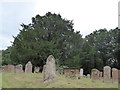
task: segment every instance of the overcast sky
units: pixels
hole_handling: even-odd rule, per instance
[[[19,34],[20,24],[23,24],[21,23],[27,24],[31,23],[31,18],[38,14],[43,15],[45,15],[46,12],[50,12],[58,14],[59,13],[61,14],[62,18],[65,18],[69,20],[73,20],[75,30],[80,31],[83,36],[87,35],[91,33],[95,30],[102,29],[102,28],[113,29],[117,27],[118,25],[118,1],[120,0],[0,0],[0,41],[0,50],[2,49],[6,49],[7,47],[11,45],[11,41],[13,41],[13,37],[11,36],[17,36],[18,32]]]

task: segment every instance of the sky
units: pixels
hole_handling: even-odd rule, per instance
[[[56,13],[57,15],[58,13],[63,17],[61,18],[65,18],[69,20],[73,20],[74,26],[73,28],[77,31],[81,31],[80,32],[83,36],[83,37],[93,32],[93,31],[105,28],[109,30],[109,29],[113,29],[117,27],[118,27],[118,4],[119,0],[0,0],[0,41],[0,51],[1,49],[5,49],[9,46],[11,46],[11,45],[14,40],[13,36],[17,36],[18,32],[19,34],[19,29],[21,29],[20,24],[25,23],[23,24],[27,24],[31,23],[31,18],[36,16],[38,14],[42,16],[46,14],[48,12]]]

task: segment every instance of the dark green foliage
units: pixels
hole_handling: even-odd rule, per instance
[[[93,52],[94,56],[94,62],[97,62],[95,63],[94,63],[94,67],[97,68],[102,69],[103,66],[108,65],[112,67],[116,67],[116,68],[120,67],[118,66],[119,60],[118,62],[119,58],[116,56],[118,56],[117,51],[119,51],[119,47],[118,49],[119,44],[118,43],[120,42],[116,41],[119,39],[119,35],[118,34],[120,31],[117,29],[112,29],[109,31],[108,31],[105,29],[101,29],[97,31],[95,31],[89,35],[87,36],[86,37],[87,41],[89,44],[90,45],[95,48]]]
[[[37,16],[32,18],[32,23],[28,25],[22,24],[21,25],[23,28],[20,32],[17,37],[14,37],[14,41],[12,47],[12,49],[10,55],[11,60],[16,64],[20,63],[24,65],[29,61],[31,61],[32,62],[34,66],[41,66],[41,67],[45,64],[46,60],[47,57],[51,54],[55,56],[55,58],[57,58],[59,63],[56,63],[60,65],[58,66],[65,65],[69,66],[74,65],[74,67],[80,67],[79,66],[80,63],[76,66],[75,63],[70,64],[65,64],[66,60],[70,60],[74,59],[74,61],[76,62],[80,62],[80,59],[75,59],[76,58],[75,56],[79,57],[79,52],[82,39],[82,36],[78,33],[80,32],[74,32],[73,25],[72,21],[66,20],[67,19],[62,19],[60,15],[55,14],[51,14],[49,11],[45,16],[35,15]]]
[[[36,16],[32,18],[32,23],[28,24],[29,25],[21,24],[21,25],[23,29],[20,32],[14,39],[13,45],[4,51],[3,52],[3,65],[8,64],[21,64],[25,65],[28,61],[31,61],[34,66],[38,66],[42,67],[45,63],[48,56],[52,54],[56,59],[57,69],[65,67],[76,68],[83,68],[85,72],[85,74],[90,73],[92,68],[96,68],[100,70],[102,70],[105,65],[108,65],[112,67],[120,68],[120,55],[119,57],[120,49],[120,30],[116,28],[108,31],[105,29],[101,29],[97,31],[97,30],[83,38],[82,37],[80,33],[81,32],[75,32],[73,28],[73,24],[71,20],[62,19],[60,15],[58,14],[53,14],[49,12],[44,15],[45,16],[36,15]]]

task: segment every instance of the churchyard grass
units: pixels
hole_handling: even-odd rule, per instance
[[[83,78],[79,79],[66,77],[65,75],[57,75],[57,79],[54,81],[50,83],[43,83],[43,74],[41,73],[30,74],[24,73],[20,74],[14,73],[2,73],[4,74],[0,74],[2,77],[2,88],[118,88],[118,84],[108,83],[103,83],[103,81],[101,81],[101,80],[95,83],[91,82],[91,79],[87,78]],[[0,80],[0,84],[1,86],[1,82]]]
[[[2,73],[0,73],[0,89],[2,86]]]

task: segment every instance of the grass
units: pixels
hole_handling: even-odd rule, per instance
[[[66,77],[63,75],[57,75],[57,76],[56,80],[50,83],[43,83],[43,74],[40,73],[36,74],[28,74],[24,73],[20,74],[10,73],[2,73],[4,74],[0,74],[1,78],[2,76],[2,81],[0,81],[0,86],[2,86],[2,88],[118,88],[118,84],[108,83],[104,83],[101,81],[99,81],[95,83],[91,82],[91,79],[87,78],[76,79],[72,79],[68,77]]]
[[[2,74],[0,72],[0,89],[2,86]]]

